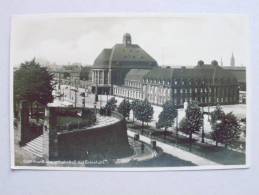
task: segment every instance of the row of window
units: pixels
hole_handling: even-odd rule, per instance
[[[130,87],[141,88],[141,83],[136,81],[125,81],[125,85]]]
[[[149,95],[145,98],[147,98],[149,102],[160,105],[163,105],[165,102],[170,100],[170,97],[159,96],[155,96]]]
[[[201,103],[214,103],[212,104],[219,103],[232,103],[236,101],[235,97],[214,97],[211,96],[207,97],[186,97],[172,98],[172,101],[177,105],[183,105],[184,102],[197,101]],[[146,97],[150,102],[155,104],[162,105],[167,101],[171,99],[170,97],[157,96],[151,95],[147,95],[147,97]]]
[[[166,88],[154,86],[146,85],[148,86],[143,86],[143,91],[148,93],[149,94],[160,94],[166,96],[170,96],[171,90],[168,88]]]
[[[233,88],[217,88],[219,89],[215,88],[193,88],[195,89],[190,88],[188,89],[173,89],[174,94],[181,93],[181,94],[184,93],[199,93],[197,92],[204,93],[212,93],[212,92],[216,93],[218,92],[226,94],[226,93],[231,92],[231,93],[235,91],[232,91],[235,89]]]
[[[175,94],[180,93],[180,94],[187,93],[199,93],[197,92],[204,93],[212,93],[212,92],[216,93],[218,92],[226,94],[229,92],[232,93],[234,92],[234,88],[218,88],[220,89],[214,88],[191,88],[187,89],[173,89],[173,93]],[[171,90],[167,88],[163,88],[155,86],[144,86],[143,89],[144,91],[148,90],[146,91],[150,94],[155,94],[159,93],[163,95],[170,95],[170,92]]]
[[[114,87],[113,89],[114,95],[122,96],[124,97],[138,99],[142,99],[142,93],[140,91],[136,91],[126,88],[118,87]]]
[[[191,98],[193,97],[185,98],[173,98],[172,101],[177,105],[183,105],[184,102],[197,101],[201,103],[214,103],[212,104],[221,103],[221,104],[228,103],[232,103],[236,101],[235,97],[214,97],[208,96],[210,97],[195,97]]]
[[[212,80],[198,80],[194,81],[188,80],[178,80],[176,79],[172,81],[172,84],[177,85],[211,85],[213,83],[226,83],[228,84],[232,82],[235,82],[235,79],[215,79],[214,81]],[[144,83],[149,84],[147,83],[157,84],[161,84],[166,85],[164,84],[170,85],[170,81],[159,80],[143,79]]]

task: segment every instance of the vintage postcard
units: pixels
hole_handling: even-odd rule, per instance
[[[96,170],[186,170],[242,168],[248,167],[247,99],[246,69],[249,65],[249,39],[248,18],[240,15],[217,15],[127,14],[68,14],[64,15],[13,15],[11,31],[10,87],[11,111],[10,131],[12,169]]]

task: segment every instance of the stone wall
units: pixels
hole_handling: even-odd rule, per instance
[[[55,127],[56,119],[53,108],[49,108],[49,118],[50,116],[49,125],[49,155],[44,155],[49,157],[49,160],[101,160],[108,159],[119,158],[130,155],[132,152],[128,142],[126,122],[122,116],[117,113],[113,113],[113,116],[120,119],[118,122],[102,127],[82,129],[77,129],[69,131],[64,131],[58,132]]]

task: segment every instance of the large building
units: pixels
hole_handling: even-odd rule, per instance
[[[79,83],[75,87],[89,88],[91,85],[92,92],[100,94],[111,94],[122,97],[132,99],[148,99],[152,104],[163,105],[166,101],[171,100],[178,106],[183,106],[183,102],[197,101],[204,105],[227,104],[234,104],[245,101],[240,101],[240,91],[245,91],[246,82],[245,75],[245,68],[231,67],[225,67],[218,65],[218,62],[214,60],[209,65],[200,60],[196,66],[185,66],[179,67],[169,66],[165,67],[159,66],[156,60],[154,59],[138,45],[132,43],[130,34],[126,33],[123,37],[123,43],[115,44],[111,49],[103,49],[95,60],[90,73],[84,81],[80,79]],[[80,72],[73,74],[74,71],[70,71],[70,78],[64,80],[73,86],[79,78],[81,74]]]
[[[124,84],[124,80],[128,72],[132,69],[151,69],[158,66],[157,62],[146,52],[138,45],[132,43],[131,35],[127,33],[123,37],[123,43],[114,45],[112,48],[107,49],[103,49],[102,51],[95,60],[92,69],[92,78],[93,88],[98,88],[98,93],[112,93],[113,85],[120,85]]]
[[[183,106],[183,102],[197,101],[204,105],[227,104],[234,104],[238,103],[238,82],[234,75],[233,75],[218,65],[217,61],[214,61],[210,64],[206,64],[202,61],[199,61],[197,66],[189,68],[185,67],[175,68],[171,67],[165,68],[160,68],[158,67],[151,70],[138,70],[134,69],[129,72],[126,76],[124,85],[119,86],[115,85],[114,88],[114,95],[134,99],[146,99],[153,104],[162,105],[169,100],[173,101],[176,106]]]
[[[203,61],[199,61],[196,67],[190,68],[183,67],[179,68],[160,68],[154,69],[149,72],[144,76],[143,83],[143,98],[147,98],[150,102],[154,104],[161,105],[169,100],[173,101],[175,105],[183,106],[184,102],[197,101],[201,104],[205,105],[226,104],[233,104],[238,103],[238,84],[236,79],[234,76],[223,69],[218,65],[217,61],[214,61],[210,64],[206,64],[205,65]]]
[[[140,47],[138,45],[132,44],[130,35],[127,32],[123,37],[123,44],[117,44],[111,49],[104,49],[95,61],[92,70],[92,77],[93,87],[98,88],[98,94],[111,92],[113,95],[133,99],[148,99],[152,104],[161,105],[170,100],[174,101],[175,105],[182,106],[185,101],[197,101],[204,105],[208,104],[213,105],[220,103],[221,104],[234,104],[239,102],[239,88],[237,79],[233,73],[220,67],[217,61],[214,61],[210,64],[206,64],[202,61],[199,61],[197,65],[193,67],[171,67],[163,68],[158,66],[157,62]]]

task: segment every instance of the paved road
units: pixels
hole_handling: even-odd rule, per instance
[[[162,148],[162,149],[164,152],[181,159],[186,161],[190,161],[195,164],[200,166],[203,165],[207,166],[208,165],[220,165],[220,164],[209,160],[199,156],[187,151],[185,151],[174,146],[158,141],[156,141],[158,147]],[[140,135],[140,140],[146,143],[150,144],[151,140],[150,138],[142,135]],[[134,132],[129,129],[127,132],[129,136],[134,136],[135,132]]]

